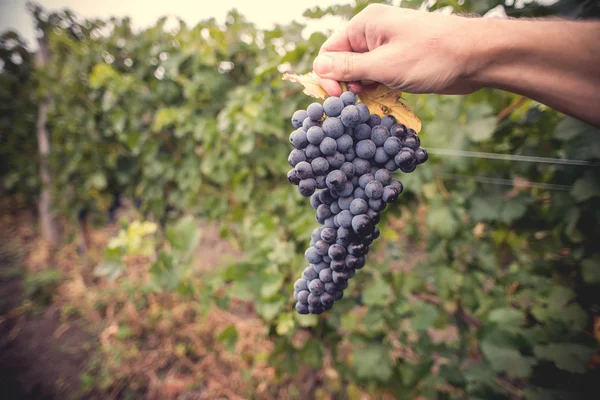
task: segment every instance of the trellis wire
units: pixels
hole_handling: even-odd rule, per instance
[[[600,164],[584,160],[577,160],[557,158],[540,157],[534,156],[513,155],[505,154],[470,151],[451,149],[429,148],[425,148],[429,154],[437,155],[465,157],[491,159],[510,161],[514,161],[540,163],[566,165],[589,166],[600,166]]]

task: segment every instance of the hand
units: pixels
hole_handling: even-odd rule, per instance
[[[465,94],[478,90],[480,86],[470,81],[469,77],[477,70],[477,66],[469,57],[470,49],[476,36],[471,26],[477,19],[466,18],[412,10],[397,7],[374,4],[367,7],[353,18],[341,32],[335,34],[325,42],[313,64],[313,69],[318,76],[322,87],[332,96],[340,96],[341,88],[338,82],[351,82],[349,87],[358,94],[370,82],[376,82],[409,93]]]

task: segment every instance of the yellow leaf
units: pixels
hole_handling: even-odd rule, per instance
[[[402,92],[389,88],[384,85],[380,85],[375,88],[365,91],[358,95],[359,101],[365,104],[369,109],[372,114],[376,114],[380,116],[391,115],[395,117],[398,122],[412,129],[418,134],[421,130],[421,120],[405,105],[401,101]],[[326,91],[319,85],[317,76],[313,71],[304,75],[300,75],[285,73],[282,78],[284,80],[299,83],[305,87],[304,93],[309,96],[320,99],[325,99],[327,95]],[[342,87],[345,91],[345,85],[343,82]]]
[[[304,93],[309,96],[321,99],[323,99],[327,96],[327,92],[319,85],[318,81],[317,76],[314,72],[311,72],[303,75],[300,75],[285,73],[282,78],[284,80],[298,83],[305,86]]]
[[[367,106],[372,114],[377,114],[381,116],[392,115],[396,118],[398,122],[406,126],[415,130],[418,134],[421,129],[421,121],[407,106],[400,101],[403,92],[391,89],[383,85],[379,85],[374,89],[364,92],[359,95],[359,99]]]

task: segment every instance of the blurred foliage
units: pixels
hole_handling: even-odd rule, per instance
[[[233,10],[222,27],[210,18],[192,27],[178,20],[163,18],[153,27],[134,33],[129,19],[82,20],[67,12],[51,13],[32,7],[39,28],[50,43],[52,63],[32,73],[30,58],[18,38],[3,35],[0,52],[4,65],[0,75],[3,96],[14,101],[2,102],[2,176],[6,187],[31,194],[35,186],[33,123],[35,95],[50,94],[51,165],[55,175],[54,199],[57,211],[70,218],[83,209],[102,216],[119,196],[134,198],[148,221],[167,221],[163,235],[154,245],[150,290],[173,290],[210,299],[202,306],[227,307],[233,299],[253,302],[257,313],[269,326],[276,345],[269,358],[282,382],[301,367],[319,370],[329,359],[336,376],[323,380],[325,391],[336,398],[357,398],[357,393],[393,393],[396,398],[576,398],[592,390],[598,362],[600,259],[600,174],[597,167],[513,162],[434,156],[413,174],[400,176],[406,188],[401,203],[384,211],[381,226],[398,217],[410,222],[402,233],[384,228],[385,262],[370,260],[349,286],[346,297],[323,316],[300,316],[293,311],[292,284],[304,267],[303,251],[316,224],[311,207],[286,180],[291,113],[311,102],[295,85],[281,80],[282,71],[307,72],[328,32],[304,37],[299,23],[262,31]],[[422,146],[426,147],[599,161],[600,131],[528,99],[497,90],[483,90],[468,96],[406,95],[407,103],[423,121]],[[200,288],[189,285],[191,251],[200,238],[191,216],[219,220],[223,225],[222,235],[242,247],[244,257],[206,277]],[[125,266],[122,260],[145,236],[142,224],[126,227],[108,249],[97,273],[115,278]],[[566,15],[580,17],[597,15],[593,2],[561,1],[551,7],[518,1],[501,9],[512,16]],[[484,13],[501,5],[501,1],[402,2],[404,6],[431,10]],[[331,14],[349,18],[367,5],[365,0],[353,4],[307,10],[305,16],[318,19]],[[427,259],[400,269],[387,268],[411,255],[415,242],[426,243]],[[239,334],[229,327],[217,336],[228,348],[234,345]],[[559,185],[562,191],[517,184],[530,181]],[[300,347],[292,339],[301,330],[310,334]],[[25,61],[19,65],[9,62],[17,50]],[[410,237],[407,246],[396,244],[399,235]],[[494,180],[482,183],[474,175]]]

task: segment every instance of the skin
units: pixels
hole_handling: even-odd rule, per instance
[[[318,76],[322,87],[332,96],[339,96],[341,92],[340,82],[348,82],[351,90],[358,93],[375,82],[409,93],[468,94],[483,88],[497,88],[525,96],[600,128],[600,25],[600,21],[530,20],[468,18],[374,4],[367,7],[350,21],[343,30],[335,34],[324,43],[312,67]]]

